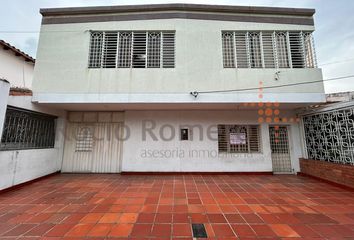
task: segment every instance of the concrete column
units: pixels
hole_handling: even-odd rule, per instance
[[[6,80],[2,79],[0,79],[0,137],[1,139],[4,123],[7,106],[9,94],[10,87],[10,83]]]
[[[59,117],[56,121],[56,130],[55,149],[56,147],[59,151],[58,153],[57,170],[60,171],[62,167],[63,156],[64,152],[64,146],[66,134],[65,129],[66,131],[66,118],[64,117]]]

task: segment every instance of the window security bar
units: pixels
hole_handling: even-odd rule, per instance
[[[89,61],[89,68],[175,68],[175,32],[147,31],[139,31],[135,32],[129,31],[91,31]]]
[[[0,150],[19,150],[28,149],[49,148],[53,148],[55,143],[55,121],[56,117],[31,111],[8,106],[7,108],[3,132],[0,146]]]
[[[218,125],[218,147],[219,153],[261,153],[261,146],[260,129],[258,125]]]
[[[311,32],[293,31],[255,31],[251,32],[247,31],[222,31],[223,62],[224,68],[316,68],[317,66],[313,36]]]

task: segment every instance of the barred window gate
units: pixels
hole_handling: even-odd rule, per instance
[[[175,68],[175,32],[171,31],[92,31],[90,40],[89,61],[88,67],[91,68]]]
[[[320,160],[336,163],[354,165],[354,107],[349,109],[335,110],[327,112],[309,115],[303,117],[304,130],[308,157],[309,159]]]
[[[294,31],[290,32],[286,31],[223,31],[221,34],[222,39],[223,61],[224,68],[315,68],[317,67],[313,37],[311,32]]]
[[[261,147],[260,145],[261,141],[260,134],[260,130],[258,125],[218,125],[218,149],[219,153],[261,153]]]
[[[7,108],[4,126],[2,135],[1,139],[0,150],[18,150],[29,149],[52,148],[54,147],[55,139],[55,121],[56,117],[49,115],[40,113],[18,108],[8,106]]]

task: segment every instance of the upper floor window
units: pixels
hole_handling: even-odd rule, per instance
[[[89,57],[89,68],[175,68],[175,32],[147,31],[138,31],[134,32],[130,31],[92,31],[91,35]]]
[[[277,31],[273,32],[267,31],[255,31],[251,32],[239,31],[224,31],[222,34],[222,39],[223,61],[224,68],[308,68],[316,68],[316,62],[313,37],[311,32],[287,31]]]

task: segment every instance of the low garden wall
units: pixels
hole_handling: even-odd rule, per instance
[[[354,189],[354,165],[347,165],[332,163],[324,161],[313,160],[305,159],[300,159],[300,169],[301,173],[323,179],[324,180],[332,182],[349,187]]]

